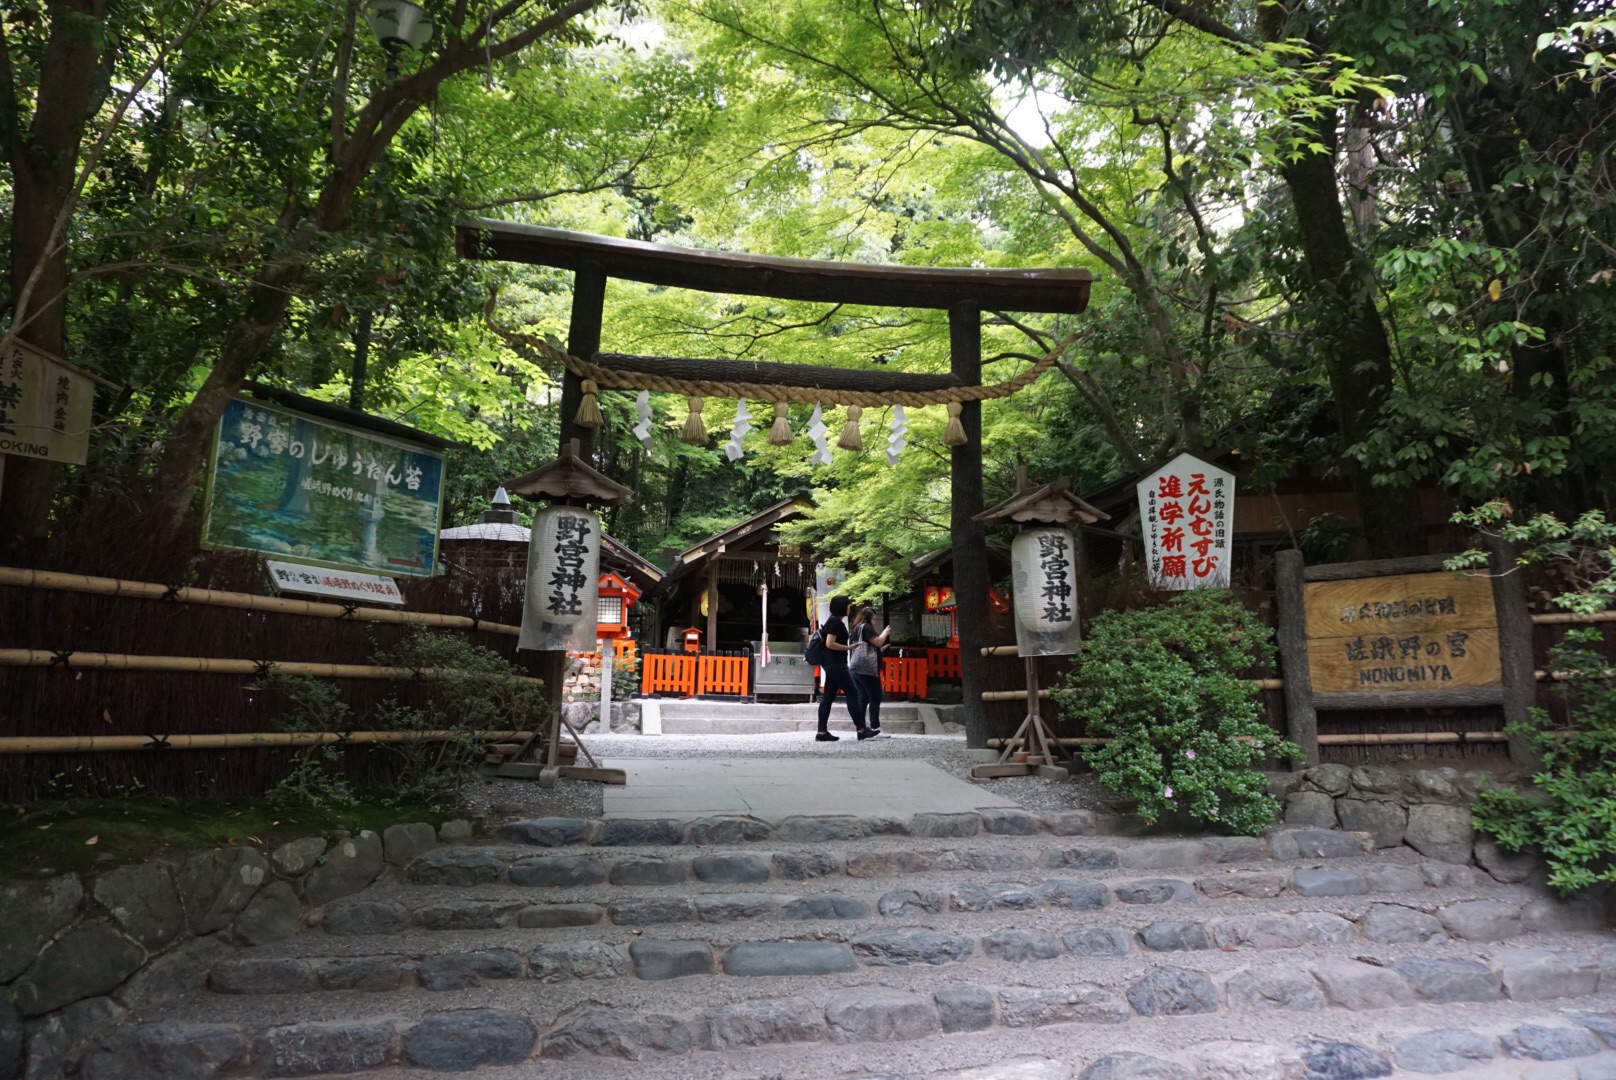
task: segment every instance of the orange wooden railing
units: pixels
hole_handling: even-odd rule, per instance
[[[632,664],[637,652],[637,640],[629,638],[617,638],[611,640],[615,660],[619,661],[626,660]]]
[[[882,690],[887,695],[904,696],[917,700],[924,699],[927,693],[928,657],[886,657],[882,670]]]
[[[696,694],[702,695],[746,696],[749,688],[750,656],[744,653],[708,653],[698,656]]]
[[[692,654],[656,652],[648,651],[642,655],[642,683],[641,692],[646,695],[671,694],[686,697],[694,695],[696,691],[698,657]]]
[[[959,681],[961,676],[959,648],[927,648],[926,653],[927,674],[930,679]]]

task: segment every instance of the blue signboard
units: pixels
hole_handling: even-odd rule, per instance
[[[228,404],[217,431],[203,532],[203,546],[254,550],[293,560],[396,574],[424,576],[435,573],[443,486],[443,458],[435,452],[263,403],[237,399]]]

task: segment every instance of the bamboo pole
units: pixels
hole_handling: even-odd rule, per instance
[[[1549,613],[1540,613],[1531,615],[1531,620],[1534,625],[1544,625],[1616,622],[1616,610],[1606,610],[1594,613],[1582,614],[1569,612]]]
[[[39,667],[59,666],[65,669],[109,669],[266,676],[274,675],[436,681],[444,674],[430,667],[421,669],[373,665],[283,661],[255,661],[246,659],[141,655],[71,651],[57,652],[29,649],[0,649],[0,666]],[[529,676],[511,676],[523,682],[542,684],[542,680]]]
[[[364,745],[447,740],[467,736],[483,741],[517,740],[530,738],[532,733],[519,731],[482,731],[462,732],[442,730],[407,731],[364,731],[341,733],[276,732],[133,736],[52,736],[0,738],[0,754],[80,753],[172,749],[203,750],[297,748],[333,743]]]
[[[1443,744],[1467,742],[1507,742],[1507,734],[1497,731],[1476,732],[1424,732],[1377,734],[1372,733],[1326,734],[1319,736],[1320,745],[1351,746],[1364,746],[1398,744]],[[1064,746],[1092,746],[1109,744],[1110,739],[1086,738],[1062,738],[1053,740]],[[1025,740],[989,739],[987,746],[992,749],[1002,749],[1008,741],[1013,748],[1021,746]]]
[[[1022,690],[987,691],[981,692],[981,699],[985,702],[1028,700],[1028,692],[1023,688]],[[1047,699],[1051,697],[1051,691],[1047,689],[1038,691],[1038,698]]]
[[[514,636],[520,634],[520,627],[503,623],[485,622],[472,617],[353,606],[190,587],[169,587],[161,584],[0,566],[0,585],[68,591],[98,595],[123,596],[314,617],[477,630]]]
[[[1534,672],[1535,678],[1538,682],[1547,682],[1566,681],[1580,676],[1580,674],[1567,671],[1551,671],[1538,669]],[[1604,678],[1611,678],[1616,677],[1616,668],[1601,669],[1600,676]]]

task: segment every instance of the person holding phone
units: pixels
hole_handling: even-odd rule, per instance
[[[864,702],[849,672],[849,655],[853,647],[851,635],[845,620],[850,607],[847,597],[839,595],[829,601],[830,617],[820,626],[820,634],[825,652],[822,668],[825,682],[818,708],[818,730],[815,741],[833,742],[839,739],[828,731],[828,721],[838,691],[846,695],[848,710],[860,741],[874,736],[866,727]]]
[[[881,682],[882,652],[890,637],[890,626],[877,632],[875,622],[876,616],[873,607],[866,605],[859,609],[849,631],[851,646],[848,664],[850,674],[858,692],[870,737],[881,735],[879,712],[883,697]]]

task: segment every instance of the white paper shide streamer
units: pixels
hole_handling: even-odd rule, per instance
[[[888,440],[887,460],[890,466],[896,466],[900,452],[907,447],[906,439],[908,424],[903,405],[899,404],[894,407]]]
[[[725,454],[730,461],[736,461],[744,455],[743,439],[749,430],[751,417],[748,410],[745,398],[738,400],[736,416],[731,429],[731,440],[725,445]]]
[[[652,411],[649,399],[649,391],[641,390],[637,395],[635,401],[635,412],[638,421],[631,431],[640,440],[648,455],[652,449],[651,426],[652,422]]]
[[[821,404],[816,403],[806,431],[816,449],[810,458],[810,465],[827,465],[831,463],[832,457],[827,442],[827,428],[823,421]]]

